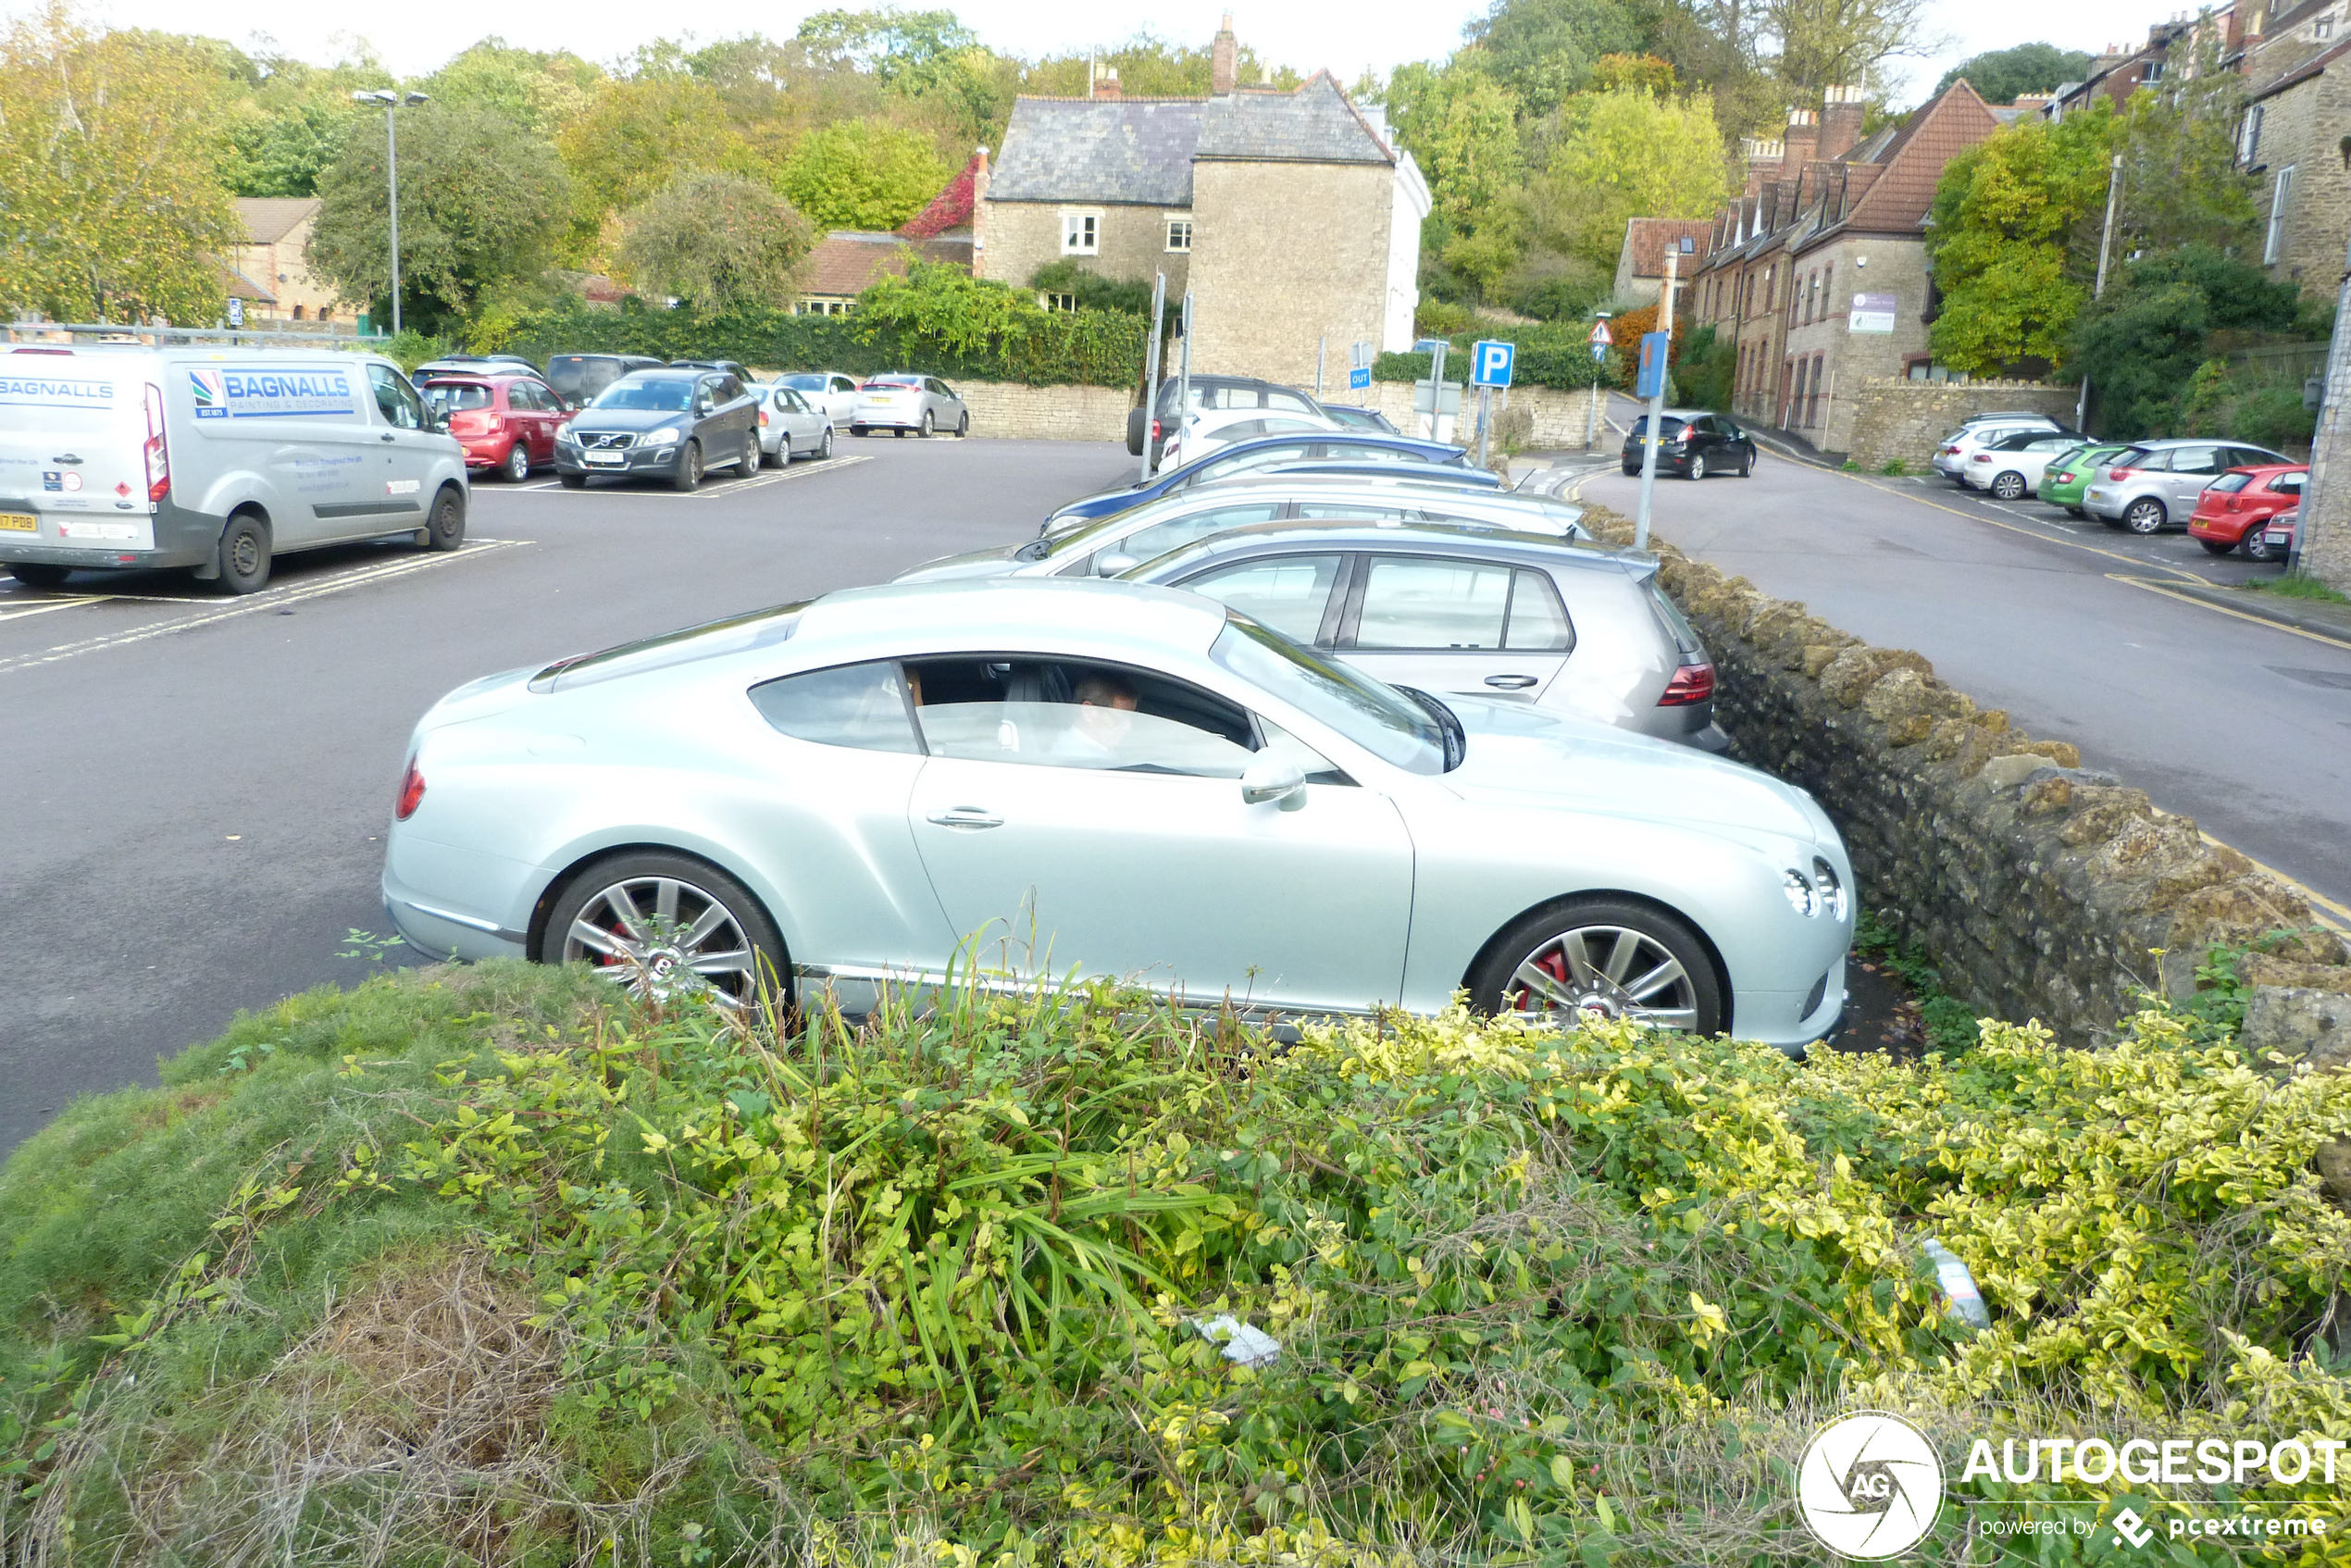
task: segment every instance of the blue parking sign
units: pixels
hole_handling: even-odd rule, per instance
[[[1514,344],[1502,341],[1483,340],[1474,342],[1472,384],[1484,387],[1506,388],[1511,385],[1514,358]]]

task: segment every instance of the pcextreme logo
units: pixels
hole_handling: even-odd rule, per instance
[[[1805,1451],[1797,1472],[1797,1506],[1807,1526],[1824,1547],[1846,1558],[1867,1562],[1901,1555],[1927,1534],[1938,1515],[1945,1482],[1938,1456],[1925,1436],[1899,1415],[1867,1410],[1844,1416],[1818,1431]]]

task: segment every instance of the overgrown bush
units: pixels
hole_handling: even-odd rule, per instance
[[[1471,325],[1448,335],[1447,380],[1465,380],[1469,373],[1471,343],[1480,339],[1511,342],[1516,347],[1512,384],[1572,389],[1596,385],[1602,367],[1592,359],[1586,337],[1589,326],[1579,323],[1506,324],[1474,320]],[[1424,353],[1383,353],[1375,358],[1374,380],[1390,381],[1423,380],[1429,376],[1433,355]]]
[[[1074,258],[1064,258],[1038,268],[1028,282],[1034,292],[1072,296],[1077,309],[1115,311],[1149,318],[1151,312],[1154,284],[1151,280],[1113,279],[1087,268]],[[1168,305],[1172,315],[1180,311],[1180,294]]]
[[[166,1087],[77,1105],[2,1175],[0,1531],[53,1559],[341,1561],[362,1537],[396,1561],[1078,1562],[1496,1561],[1814,1562],[1784,1480],[1812,1423],[1844,1400],[1903,1409],[1935,1434],[2351,1435],[2351,1404],[2319,1340],[2351,1254],[2351,1229],[2308,1170],[2315,1149],[2351,1132],[2351,1080],[2251,1063],[2202,1025],[2157,1007],[2101,1052],[2059,1051],[2038,1028],[1986,1023],[1972,1052],[1914,1064],[1823,1052],[1799,1067],[1771,1050],[1609,1027],[1554,1034],[1452,1015],[1351,1024],[1283,1052],[1230,1021],[1181,1019],[1117,989],[964,1000],[865,1026],[597,1009],[574,976],[493,965],[303,999],[172,1064]],[[1995,1316],[1970,1334],[1917,1259],[1928,1233],[1970,1263]],[[1962,1482],[1945,1551],[2000,1488]],[[1227,1355],[1225,1316],[1273,1338],[1271,1358]],[[2236,1495],[2307,1510],[2317,1483]]]

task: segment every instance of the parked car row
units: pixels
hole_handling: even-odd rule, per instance
[[[1936,470],[1963,487],[1981,489],[2006,502],[2034,495],[2043,503],[2145,536],[2181,527],[2214,554],[2240,552],[2255,562],[2284,559],[2270,541],[2270,521],[2298,507],[2308,467],[2273,451],[2246,443],[2203,437],[2158,439],[2133,442],[2096,442],[2044,416],[2021,411],[1979,414],[1941,443],[1934,461]]]

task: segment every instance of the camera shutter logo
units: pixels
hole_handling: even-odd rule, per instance
[[[1805,1451],[1797,1474],[1798,1509],[1808,1528],[1823,1546],[1845,1558],[1878,1562],[1904,1553],[1926,1535],[1937,1517],[1945,1487],[1941,1463],[1930,1441],[1911,1424],[1885,1412],[1860,1412],[1838,1419],[1818,1431]]]

